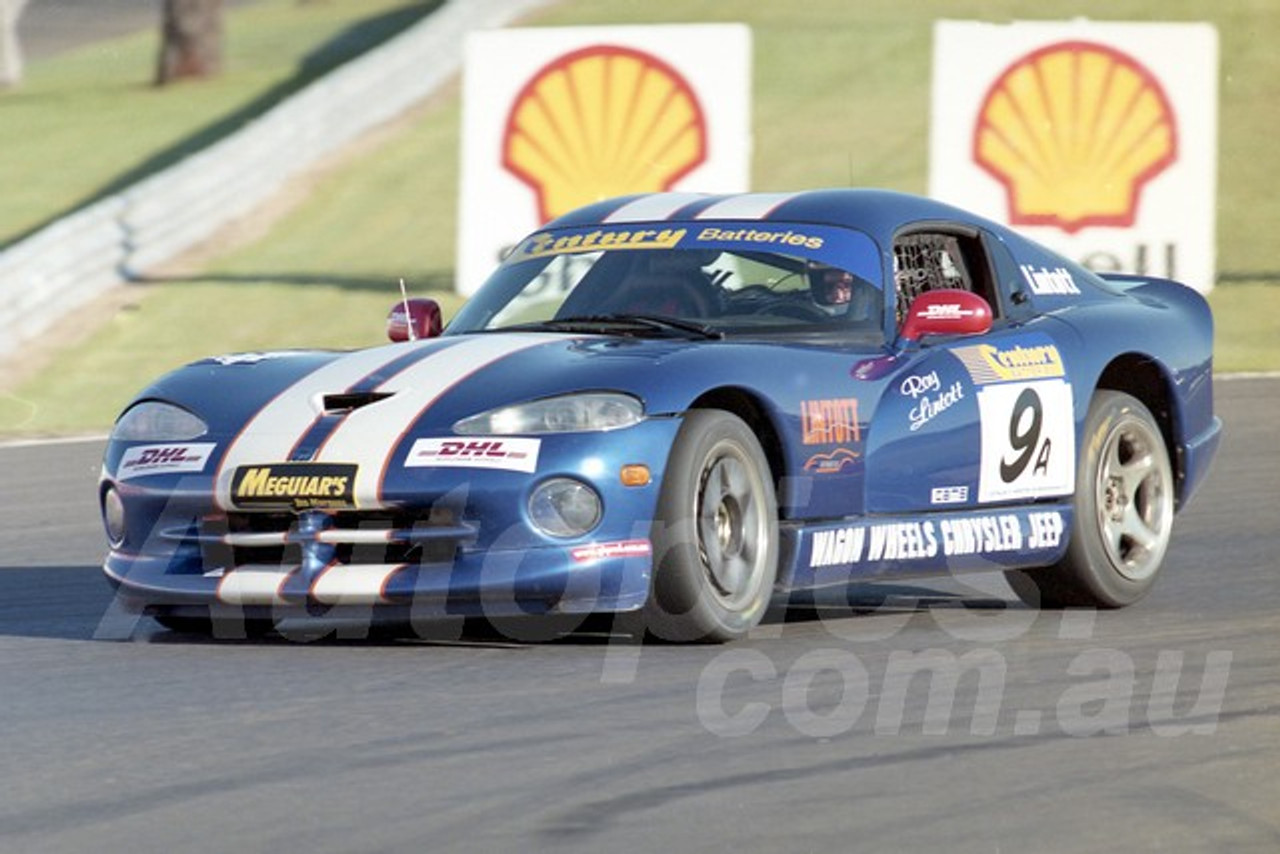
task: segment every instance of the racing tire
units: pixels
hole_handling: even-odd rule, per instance
[[[641,617],[649,635],[669,642],[725,642],[744,637],[762,618],[769,605],[777,575],[778,551],[778,516],[776,496],[768,462],[754,432],[737,416],[718,410],[692,410],[685,416],[668,463],[651,535],[654,557],[654,574],[650,595]]]
[[[1009,571],[1004,574],[1016,594],[1029,606],[1043,608],[1081,607],[1116,608],[1127,606],[1144,597],[1156,580],[1170,540],[1174,515],[1174,478],[1168,451],[1159,426],[1147,408],[1138,399],[1118,391],[1098,390],[1090,403],[1077,470],[1074,518],[1067,550],[1062,560],[1050,567],[1028,571]]]

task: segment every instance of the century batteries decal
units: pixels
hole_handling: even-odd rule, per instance
[[[557,255],[612,250],[672,249],[678,246],[688,231],[682,228],[595,228],[589,230],[557,235],[545,232],[536,233],[528,238],[507,257],[507,263]]]
[[[1024,514],[1014,512],[916,521],[906,521],[851,525],[815,531],[809,534],[808,566],[813,569],[885,562],[906,562],[940,558],[986,556],[1057,549],[1061,545],[1066,523],[1060,511],[1038,511]]]
[[[982,503],[1061,495],[1073,492],[1075,468],[1074,415],[1072,387],[1066,380],[1066,367],[1058,347],[1043,335],[1029,335],[1008,342],[960,347],[953,351],[980,389],[977,394],[981,425],[981,456],[978,500]]]
[[[505,259],[508,264],[533,259],[559,255],[606,251],[641,250],[659,250],[681,248],[698,248],[705,244],[728,245],[749,249],[758,249],[766,246],[784,249],[822,250],[827,244],[827,238],[810,230],[767,226],[723,228],[714,226],[668,227],[601,226],[562,232],[537,232],[524,241]]]
[[[753,222],[749,224],[733,220],[703,220],[703,213],[729,210],[733,201],[755,199],[755,195],[729,196],[696,214],[686,204],[681,219],[663,223],[648,222],[638,223],[626,218],[616,219],[611,215],[602,224],[537,231],[528,237],[506,256],[503,263],[509,265],[532,260],[608,251],[723,250],[738,253],[769,251],[782,255],[798,256],[847,270],[879,288],[882,279],[881,262],[876,244],[864,233],[845,228],[791,223]],[[689,205],[706,204],[708,199],[689,196]],[[626,205],[620,211],[640,206],[648,197]]]
[[[212,452],[217,445],[213,443],[196,443],[135,446],[125,451],[116,470],[116,478],[121,481],[143,476],[158,474],[197,473],[203,471]]]
[[[506,470],[530,473],[536,471],[540,447],[540,439],[513,437],[467,437],[463,438],[425,438],[415,441],[404,463],[406,467],[473,468]]]
[[[783,230],[755,228],[740,228],[726,229],[714,227],[708,227],[700,230],[697,236],[698,241],[761,244],[783,247],[803,248],[813,250],[821,249],[825,243],[823,237],[790,229]]]
[[[965,366],[976,384],[981,384],[1065,376],[1065,368],[1058,348],[1050,343],[1013,343],[1006,345],[981,344],[956,348],[953,353]]]
[[[294,509],[340,509],[354,506],[354,487],[358,467],[354,464],[280,463],[276,464],[242,466],[236,469],[231,486],[232,497],[237,506],[250,507],[257,506],[286,507]]]

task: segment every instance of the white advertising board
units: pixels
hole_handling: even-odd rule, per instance
[[[1177,279],[1203,292],[1212,288],[1215,276],[1218,45],[1216,29],[1205,23],[1015,22],[1007,25],[944,20],[935,23],[929,194],[1009,225],[1096,271],[1128,272]]]
[[[576,207],[613,196],[652,191],[738,192],[748,190],[750,162],[750,29],[738,23],[609,27],[533,28],[472,33],[465,44],[460,198],[456,287],[464,295],[472,295],[510,246],[538,226]]]

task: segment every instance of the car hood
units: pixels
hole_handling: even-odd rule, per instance
[[[204,418],[214,438],[237,437],[237,444],[254,445],[258,458],[284,458],[306,431],[332,427],[331,444],[347,436],[366,444],[376,435],[383,442],[411,433],[447,433],[455,421],[503,405],[582,390],[618,390],[640,397],[650,416],[680,412],[705,389],[726,384],[748,384],[777,363],[779,349],[804,346],[791,342],[769,343],[535,333],[489,333],[454,336],[348,352],[301,351],[237,354],[202,360],[173,372],[142,392],[137,399],[167,400]]]

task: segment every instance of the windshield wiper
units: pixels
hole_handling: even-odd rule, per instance
[[[723,339],[723,333],[701,323],[659,315],[635,314],[627,313],[572,316],[503,327],[489,331],[518,331],[543,330],[594,332],[623,334],[622,330],[640,330],[666,333],[677,332],[691,334],[707,339]]]

